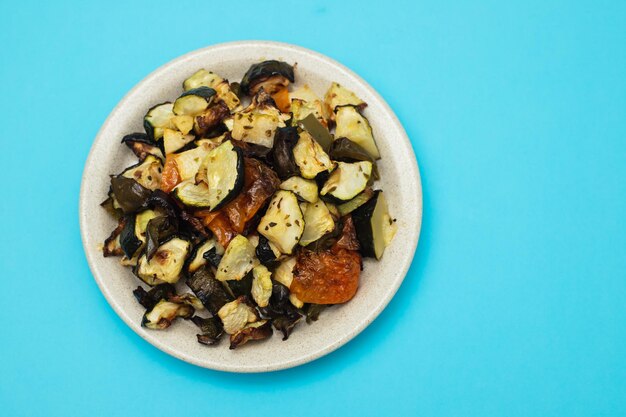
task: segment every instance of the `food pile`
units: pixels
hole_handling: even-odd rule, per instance
[[[131,267],[135,275],[151,288],[138,287],[133,294],[146,311],[141,324],[150,329],[166,329],[178,318],[188,319],[199,327],[198,342],[208,345],[216,344],[226,332],[230,337],[230,348],[270,337],[275,327],[286,340],[300,320],[315,321],[324,307],[349,302],[357,292],[363,257],[381,258],[396,229],[395,220],[389,215],[383,191],[373,187],[379,176],[376,163],[380,156],[369,122],[362,113],[367,105],[350,90],[333,82],[322,100],[306,84],[294,89],[295,66],[272,60],[252,65],[238,84],[202,68],[184,81],[182,94],[175,101],[154,105],[144,117],[145,132],[126,135],[122,140],[140,160],[112,178],[108,197],[102,204],[119,222],[103,246],[104,257],[119,256],[123,265]]]

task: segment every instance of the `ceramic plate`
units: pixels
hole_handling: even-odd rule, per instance
[[[215,45],[189,53],[166,64],[149,75],[129,92],[112,111],[94,141],[84,169],[81,188],[79,216],[84,249],[92,272],[102,292],[114,310],[134,331],[151,344],[173,356],[202,367],[233,372],[261,372],[289,368],[314,360],[338,348],[352,339],[374,320],[394,296],[408,270],[416,248],[422,219],[422,191],[416,159],[405,131],[391,109],[372,87],[350,70],[330,58],[307,49],[287,44],[258,41],[245,41]],[[165,331],[152,331],[139,326],[144,310],[133,297],[132,290],[142,283],[127,268],[120,266],[118,258],[104,258],[99,248],[116,223],[99,205],[105,199],[109,186],[109,174],[118,173],[137,160],[128,148],[119,143],[124,134],[143,130],[142,121],[147,109],[160,102],[173,101],[181,92],[183,80],[200,68],[209,69],[232,81],[239,81],[251,64],[266,59],[277,59],[296,64],[296,87],[306,82],[321,98],[332,80],[352,90],[369,105],[364,112],[371,124],[382,158],[378,165],[383,179],[376,184],[384,190],[391,214],[398,221],[398,232],[379,263],[366,258],[357,294],[349,303],[324,310],[318,321],[310,325],[301,322],[286,342],[276,334],[269,340],[251,343],[237,350],[229,350],[227,341],[223,340],[218,346],[208,347],[196,342],[197,329],[191,322],[179,320]]]

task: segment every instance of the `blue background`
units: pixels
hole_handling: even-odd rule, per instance
[[[333,2],[189,2],[172,0],[125,3],[1,2],[0,126],[1,240],[0,414],[8,416],[129,415],[268,415],[573,416],[626,415],[626,2],[612,1],[531,1]],[[417,254],[404,284],[385,312],[353,342],[312,364],[272,374],[239,375],[203,370],[168,356],[140,339],[112,312],[92,278],[81,247],[77,214],[80,177],[92,141],[103,121],[122,96],[153,69],[184,53],[210,44],[241,39],[266,39],[297,43],[333,57],[360,74],[388,100],[409,134],[420,165],[424,190],[424,223]]]

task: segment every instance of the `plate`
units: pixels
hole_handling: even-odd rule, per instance
[[[310,50],[289,44],[261,41],[244,41],[215,45],[186,54],[157,69],[138,84],[121,100],[108,117],[96,137],[85,165],[81,185],[79,214],[82,239],[87,259],[95,280],[114,311],[140,336],[159,349],[182,360],[206,368],[234,372],[262,372],[290,368],[313,360],[331,352],[354,338],[376,318],[395,294],[406,274],[414,255],[419,235],[422,216],[422,189],[416,160],[407,135],[394,113],[376,91],[357,75],[332,59]],[[364,112],[371,124],[382,158],[378,165],[383,179],[377,183],[384,190],[391,214],[398,221],[398,232],[379,263],[366,258],[357,295],[348,303],[325,310],[318,321],[310,325],[301,322],[286,342],[276,334],[269,340],[251,343],[236,350],[229,350],[225,339],[218,346],[208,347],[196,342],[197,328],[191,322],[179,320],[165,331],[148,330],[139,326],[144,310],[133,297],[132,290],[142,284],[129,269],[119,265],[119,258],[104,258],[100,250],[101,244],[115,226],[115,221],[98,205],[105,199],[109,186],[109,174],[118,173],[137,160],[128,148],[120,144],[121,137],[131,132],[142,131],[143,116],[149,108],[158,103],[173,100],[181,93],[183,80],[200,68],[206,68],[232,81],[239,81],[251,64],[267,59],[276,59],[297,64],[295,87],[307,83],[321,98],[332,80],[352,90],[369,105]]]

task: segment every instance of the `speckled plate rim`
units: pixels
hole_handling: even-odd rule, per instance
[[[348,68],[327,56],[306,48],[286,43],[271,41],[248,40],[216,44],[187,53],[163,65],[151,73],[131,89],[113,109],[101,127],[91,147],[82,176],[79,201],[79,219],[82,243],[90,269],[98,286],[107,301],[116,313],[132,330],[149,343],[164,352],[186,362],[202,367],[215,370],[240,373],[266,372],[292,368],[315,360],[339,348],[354,338],[373,322],[389,303],[399,288],[407,273],[415,253],[420,234],[422,218],[422,190],[420,173],[414,153],[408,137],[402,125],[393,111],[382,97],[364,80]],[[396,265],[396,278],[367,314],[362,317],[354,327],[344,333],[343,337],[317,350],[303,353],[300,357],[271,365],[239,366],[197,359],[183,351],[177,350],[160,340],[157,336],[144,331],[134,317],[130,317],[128,313],[115,299],[97,265],[102,256],[100,252],[88,247],[88,225],[86,188],[89,182],[86,174],[93,163],[94,151],[117,112],[148,82],[177,64],[208,52],[245,47],[270,47],[281,50],[286,53],[293,52],[306,55],[333,67],[335,71],[341,72],[370,93],[379,103],[400,134],[402,140],[397,144],[409,157],[410,163],[402,172],[414,178],[416,186],[415,191],[418,205],[417,210],[418,216],[415,220],[410,242],[404,242],[405,256],[401,265]]]

